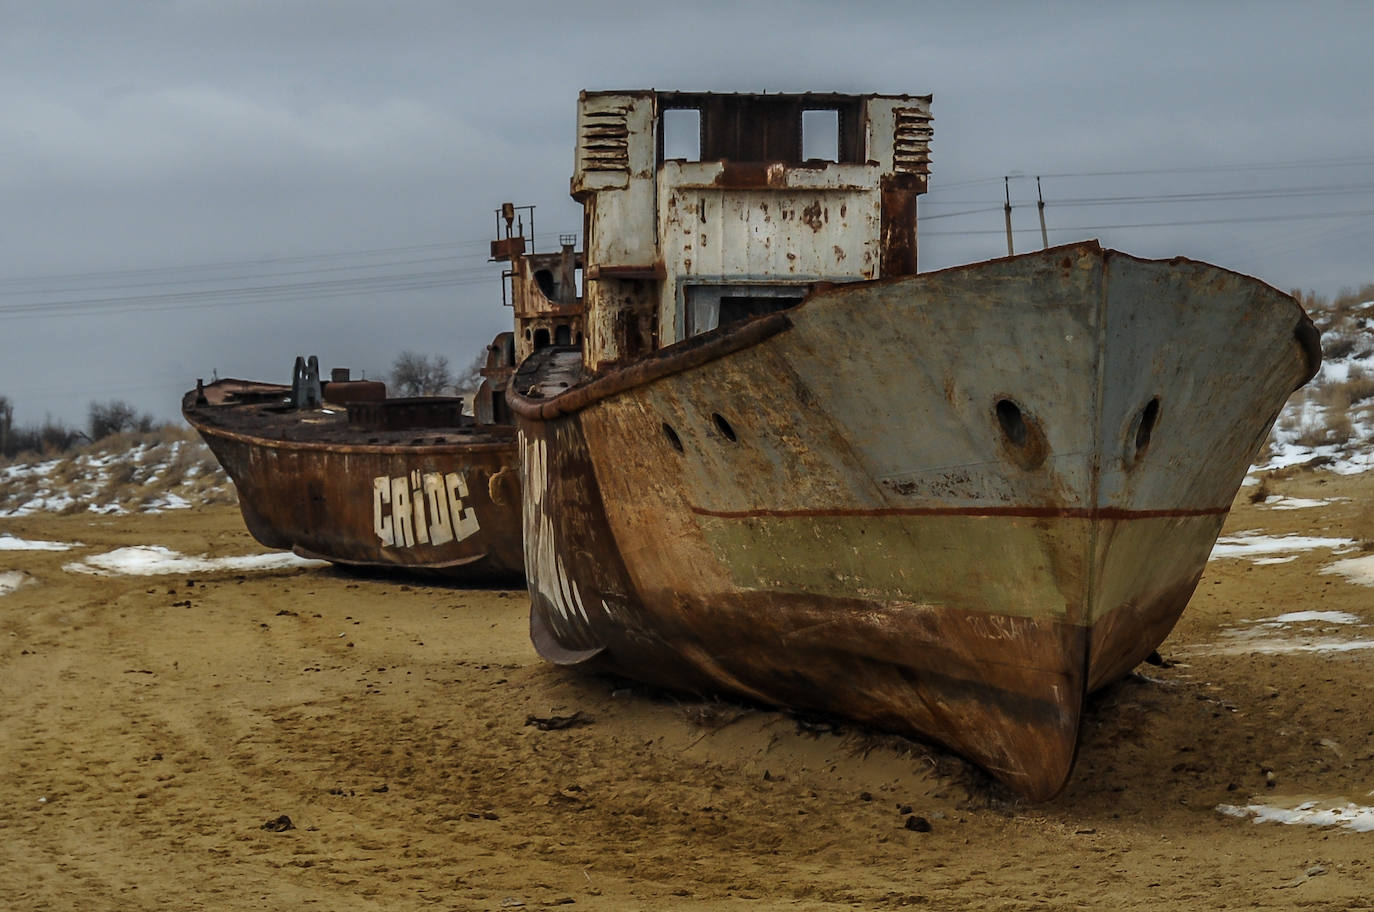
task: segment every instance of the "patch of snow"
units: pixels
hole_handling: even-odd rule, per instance
[[[1219,805],[1215,808],[1219,813],[1238,818],[1252,818],[1255,824],[1274,822],[1289,825],[1309,825],[1323,827],[1338,827],[1359,832],[1374,832],[1374,808],[1357,805],[1352,802],[1341,804],[1330,802],[1306,801],[1293,808],[1284,808],[1266,804],[1230,805]]]
[[[1191,654],[1220,656],[1233,655],[1288,655],[1326,653],[1341,653],[1374,649],[1374,640],[1348,640],[1337,637],[1310,637],[1299,640],[1273,637],[1260,637],[1249,634],[1238,637],[1231,642],[1189,651]]]
[[[1325,574],[1337,574],[1345,576],[1348,581],[1359,585],[1374,586],[1374,554],[1344,559],[1323,568],[1321,572]]]
[[[276,553],[217,558],[186,556],[165,547],[153,545],[125,547],[64,565],[66,571],[98,575],[159,575],[219,571],[262,571],[326,566],[327,562],[304,559],[290,553]]]
[[[23,464],[13,465],[0,470],[0,477],[7,481],[39,477],[45,477],[53,472],[62,460],[51,460],[46,462],[30,464]]]
[[[1272,495],[1263,501],[1263,505],[1279,510],[1292,510],[1324,506],[1346,498],[1340,498],[1328,500],[1300,498],[1292,498],[1281,495]]]
[[[27,583],[31,582],[31,578],[26,574],[20,571],[0,571],[0,596],[8,595]]]
[[[1348,612],[1336,611],[1304,610],[1285,613],[1270,619],[1256,621],[1260,623],[1269,626],[1314,622],[1329,623],[1344,625],[1351,625],[1363,623],[1361,618]]]
[[[8,533],[0,534],[0,551],[63,551],[82,546],[80,542],[64,542],[37,540],[23,540]]]
[[[1272,618],[1247,619],[1242,626],[1223,630],[1221,642],[1186,650],[1197,655],[1239,655],[1248,654],[1283,655],[1321,653],[1338,653],[1374,649],[1374,639],[1349,639],[1332,633],[1332,627],[1352,627],[1365,628],[1369,626],[1357,615],[1339,611],[1303,610],[1284,613]]]
[[[1220,537],[1212,551],[1210,559],[1229,558],[1248,558],[1253,560],[1257,557],[1323,548],[1339,552],[1352,548],[1356,543],[1349,539],[1293,535],[1273,536],[1242,532],[1235,535]]]
[[[166,492],[163,496],[149,503],[143,510],[147,513],[161,513],[168,510],[187,509],[193,505],[184,498],[172,492]]]

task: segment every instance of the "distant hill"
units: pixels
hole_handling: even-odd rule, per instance
[[[170,425],[144,433],[115,434],[68,453],[44,456],[22,454],[8,463],[0,463],[0,518],[22,516],[38,512],[114,514],[136,512],[159,512],[214,503],[237,503],[236,491],[208,448],[192,429]]]

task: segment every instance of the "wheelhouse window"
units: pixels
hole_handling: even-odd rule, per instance
[[[840,115],[837,109],[823,109],[819,110],[803,110],[802,115],[802,161],[820,160],[835,162],[839,161],[840,134]]]
[[[696,109],[668,109],[661,114],[662,142],[662,161],[677,159],[692,162],[701,161],[701,112]]]
[[[685,331],[688,336],[697,335],[718,328],[745,321],[754,317],[786,309],[800,303],[808,290],[808,286],[703,285],[688,285],[685,289]]]

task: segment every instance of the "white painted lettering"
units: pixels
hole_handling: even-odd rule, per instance
[[[450,514],[455,526],[455,537],[459,540],[463,540],[478,531],[479,527],[475,513],[471,507],[465,507],[464,502],[470,495],[463,475],[456,473],[449,473],[445,478],[448,497]]]
[[[400,477],[377,476],[372,482],[373,520],[374,532],[384,547],[410,548],[419,545],[443,546],[456,540],[461,541],[480,531],[480,524],[473,506],[465,476],[456,472],[445,474],[413,470]]]
[[[443,476],[437,473],[426,473],[423,478],[424,502],[428,508],[429,518],[428,532],[430,542],[436,546],[448,543],[454,539],[450,518],[450,510]]]
[[[410,501],[410,489],[406,476],[391,479],[394,535],[396,547],[413,547],[415,543],[413,528],[413,518]]]
[[[410,473],[411,501],[414,518],[414,532],[417,543],[425,544],[429,543],[429,533],[425,515],[425,497],[421,485],[420,471],[416,470]]]
[[[394,546],[393,529],[390,510],[384,510],[384,505],[388,505],[390,501],[390,480],[385,475],[373,478],[374,531],[384,546]]]

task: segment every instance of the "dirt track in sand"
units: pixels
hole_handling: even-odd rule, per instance
[[[82,541],[70,552],[0,550],[0,578],[27,580],[0,602],[0,909],[492,909],[565,905],[586,909],[828,908],[1065,909],[1374,908],[1374,832],[1250,822],[1217,813],[1217,805],[1333,799],[1374,806],[1374,649],[1265,653],[1285,642],[1374,639],[1374,589],[1320,571],[1338,559],[1328,548],[1302,551],[1287,564],[1216,559],[1163,653],[1173,667],[1147,666],[1093,700],[1074,778],[1063,796],[1028,806],[955,758],[929,747],[747,707],[678,699],[611,680],[569,674],[539,663],[528,643],[524,593],[439,588],[324,569],[102,577],[64,571],[64,564],[123,546],[159,544],[192,556],[257,553],[232,507],[137,518],[39,517],[0,521],[0,531],[28,540]],[[1349,478],[1303,475],[1273,486],[1290,497],[1350,499],[1286,512],[1239,499],[1224,534],[1247,531],[1374,539],[1374,473]],[[1266,628],[1252,622],[1297,610],[1344,612],[1356,618]],[[546,732],[526,720],[582,712],[590,723]],[[924,818],[928,833],[905,828],[909,818]],[[286,814],[293,829],[262,828]]]

